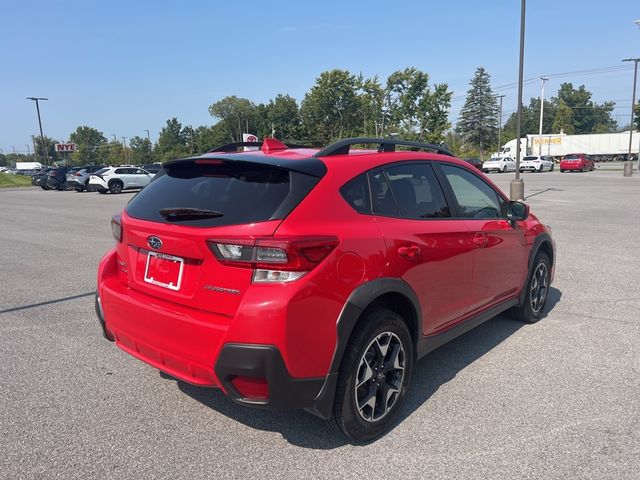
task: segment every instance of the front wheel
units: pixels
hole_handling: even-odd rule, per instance
[[[505,165],[502,169],[502,173],[506,173],[507,172],[507,168]]]
[[[518,319],[527,323],[535,323],[541,319],[547,297],[550,281],[550,260],[546,253],[542,252],[537,252],[526,287],[525,299],[523,305],[514,309],[514,314]]]
[[[356,328],[348,344],[340,368],[337,388],[334,403],[334,414],[331,422],[348,438],[357,443],[370,441],[389,430],[397,418],[404,402],[411,376],[414,360],[414,348],[410,333],[404,320],[395,312],[385,309],[377,309],[365,315]]]

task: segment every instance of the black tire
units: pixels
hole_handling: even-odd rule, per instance
[[[549,171],[552,172],[554,171],[554,164],[552,164]]]
[[[113,180],[109,185],[109,191],[113,194],[117,194],[121,193],[123,189],[123,185],[121,181]]]
[[[107,192],[107,190],[106,190],[101,189],[97,190],[99,194],[106,194]]]
[[[541,319],[543,314],[545,305],[547,300],[550,281],[550,271],[551,267],[549,258],[545,252],[539,251],[536,255],[529,276],[526,286],[526,292],[524,302],[522,306],[513,308],[512,312],[517,319],[527,323],[535,323]]]
[[[49,190],[49,187],[44,185],[40,185],[40,187],[44,190]]]
[[[564,169],[560,169],[560,172],[563,173],[566,171]]]
[[[351,336],[341,363],[331,424],[355,443],[368,442],[388,431],[394,424],[402,408],[408,388],[415,359],[413,342],[406,324],[397,313],[386,309],[377,309],[365,314]],[[386,397],[384,403],[378,401],[382,396]],[[386,345],[385,353],[380,349]]]
[[[506,173],[507,172],[507,168],[505,165],[502,169],[502,173]]]

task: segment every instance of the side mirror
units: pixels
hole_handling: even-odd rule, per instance
[[[516,221],[520,221],[524,220],[529,217],[530,209],[527,204],[517,201],[511,201],[509,205],[508,213],[507,215],[510,222],[514,225]]]

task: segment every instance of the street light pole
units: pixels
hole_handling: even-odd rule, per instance
[[[515,178],[510,185],[510,196],[511,200],[519,200],[524,199],[524,183],[520,178],[521,133],[522,105],[523,75],[524,51],[526,0],[521,0],[521,13],[520,36],[519,68],[518,87],[518,103],[516,123],[517,138],[516,149],[516,167]]]
[[[539,128],[538,147],[539,145],[538,152],[538,156],[541,156],[542,140],[543,124],[544,102],[544,89],[545,83],[549,79],[545,77],[541,77],[542,87],[541,86],[540,105],[540,113]]]
[[[640,60],[640,58],[629,58],[622,61],[633,61],[635,65],[634,66],[634,77],[633,82],[631,112],[629,143],[628,154],[628,161],[631,161],[632,149],[632,139],[634,127],[633,123],[634,121],[635,108],[636,90],[637,77],[638,63]],[[640,153],[639,151],[638,160],[638,169],[640,172]]]
[[[39,107],[39,100],[47,101],[49,98],[39,97],[25,97],[30,100],[35,101],[37,112],[41,140],[41,144],[43,157],[43,161],[45,165],[48,165],[44,137],[43,132],[40,112]]]

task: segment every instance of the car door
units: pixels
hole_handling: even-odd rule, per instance
[[[451,211],[431,165],[427,162],[411,162],[392,165],[370,172],[370,182],[372,193],[372,208],[375,219],[382,233],[387,247],[389,260],[389,276],[402,279],[414,289],[420,301],[422,310],[422,332],[426,335],[436,332],[444,326],[462,317],[469,308],[468,302],[471,291],[471,283],[474,247],[465,222],[451,219]]]
[[[470,300],[470,313],[482,310],[518,294],[523,284],[527,268],[525,230],[518,224],[513,225],[507,218],[508,204],[501,194],[478,175],[468,169],[444,162],[440,167],[455,202],[456,215],[463,218],[471,235],[474,246],[474,262]]]
[[[135,169],[135,173],[134,174],[136,178],[136,181],[140,187],[144,187],[148,185],[153,175],[146,171],[147,170],[139,169]]]

